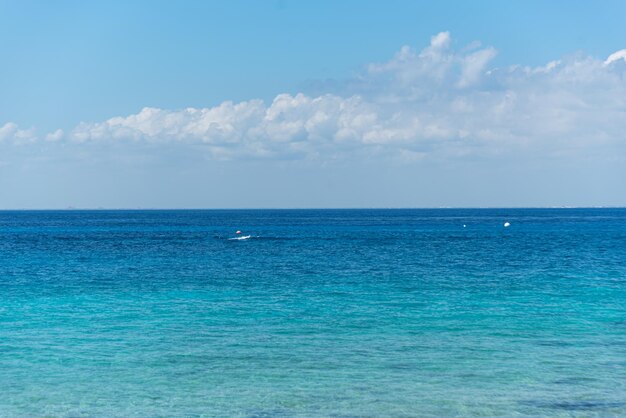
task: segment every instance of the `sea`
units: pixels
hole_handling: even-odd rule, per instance
[[[0,211],[0,417],[321,417],[570,416],[626,416],[626,209],[474,209],[15,211]]]

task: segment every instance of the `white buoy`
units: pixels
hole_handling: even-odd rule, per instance
[[[466,225],[464,223],[463,227],[466,228]]]
[[[505,222],[504,225],[505,228],[510,226],[510,223],[509,222]]]

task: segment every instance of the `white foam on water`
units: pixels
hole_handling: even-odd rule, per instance
[[[253,236],[249,235],[247,236],[243,236],[231,238],[227,239],[229,240],[246,240],[251,238]]]

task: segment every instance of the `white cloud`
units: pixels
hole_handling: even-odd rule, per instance
[[[318,159],[343,157],[364,153],[368,155],[391,154],[412,159],[432,157],[443,158],[473,155],[495,155],[520,152],[546,156],[604,154],[616,156],[615,149],[626,150],[626,65],[613,65],[626,58],[626,50],[616,52],[604,61],[584,55],[570,56],[539,67],[514,66],[506,68],[489,67],[497,51],[475,42],[457,52],[453,49],[450,33],[442,32],[432,37],[429,45],[420,51],[406,45],[387,62],[370,64],[359,74],[326,94],[278,94],[270,104],[256,99],[237,103],[226,101],[214,107],[170,110],[147,107],[136,114],[116,117],[100,122],[83,122],[66,134],[61,129],[44,136],[49,141],[71,141],[79,143],[131,141],[150,144],[198,144],[216,158],[261,158]],[[33,132],[9,123],[0,128],[0,140],[33,137]]]
[[[3,141],[13,137],[15,133],[18,129],[18,126],[14,123],[9,122],[0,127],[0,141]]]
[[[9,141],[17,144],[35,141],[37,139],[34,128],[26,129],[20,129],[18,125],[12,122],[8,122],[1,126],[0,127],[0,142]]]
[[[488,62],[494,58],[496,54],[495,48],[486,48],[468,55],[462,59],[462,72],[458,83],[459,87],[466,87],[477,82],[480,78]]]
[[[620,59],[626,61],[626,49],[622,49],[622,50],[617,51],[609,56],[605,61],[604,64],[607,65],[620,60]]]
[[[45,136],[45,140],[54,142],[62,139],[64,135],[64,131],[62,129],[58,129],[53,132],[49,133]]]

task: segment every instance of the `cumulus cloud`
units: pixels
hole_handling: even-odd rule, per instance
[[[18,128],[16,124],[9,122],[0,127],[0,141],[2,141],[13,137]]]
[[[14,143],[20,143],[29,142],[33,141],[37,139],[34,128],[26,129],[21,129],[16,123],[8,122],[1,126],[0,127],[0,142],[6,141],[10,141]]]
[[[465,87],[473,84],[479,80],[487,64],[495,57],[496,53],[495,49],[491,48],[480,50],[468,55],[462,59],[462,72],[458,83],[459,87]]]
[[[62,129],[58,129],[53,132],[48,133],[45,137],[46,142],[47,141],[58,141],[62,139],[64,135],[64,131]]]
[[[626,61],[626,49],[622,49],[622,50],[617,51],[609,56],[605,61],[604,64],[607,65],[617,61],[622,60]]]
[[[344,157],[364,152],[372,155],[389,154],[422,158],[426,156],[449,157],[472,155],[496,155],[515,152],[539,152],[543,155],[561,155],[597,153],[626,148],[626,50],[618,51],[604,60],[579,54],[563,58],[538,67],[518,66],[498,68],[491,65],[497,51],[491,47],[482,47],[478,41],[456,51],[448,31],[432,36],[429,45],[421,49],[404,46],[389,61],[369,64],[352,79],[339,83],[323,94],[278,94],[270,104],[256,99],[235,103],[227,101],[213,107],[172,110],[147,107],[135,114],[116,117],[104,121],[81,123],[68,133],[58,130],[43,137],[50,141],[70,141],[78,143],[105,143],[126,141],[154,144],[200,145],[216,158],[264,158],[319,159]],[[34,134],[9,123],[0,128],[0,140],[24,138]]]

